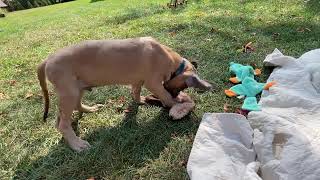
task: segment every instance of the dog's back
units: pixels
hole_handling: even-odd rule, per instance
[[[89,83],[90,86],[96,86],[112,84],[132,84],[132,82],[144,80],[149,77],[154,77],[151,73],[163,72],[170,71],[168,70],[158,70],[161,69],[170,67],[170,58],[167,50],[159,43],[151,37],[142,37],[142,38],[115,40],[95,40],[85,41],[81,43],[61,49],[53,55],[49,57],[46,70],[47,68],[48,80],[51,73],[57,75],[57,71],[63,72],[68,71],[74,74],[77,78]]]

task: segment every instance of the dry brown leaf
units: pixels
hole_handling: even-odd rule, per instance
[[[212,33],[219,32],[219,29],[215,28],[211,28],[210,32]]]
[[[125,101],[125,97],[124,96],[120,96],[118,100],[118,103],[124,103]]]
[[[10,86],[12,86],[16,85],[16,80],[10,80],[9,82]]]
[[[280,35],[280,33],[273,33],[272,36],[273,39],[278,39]]]
[[[174,138],[178,137],[177,136],[177,134],[178,133],[175,132],[171,133],[171,137]]]
[[[27,99],[31,98],[34,94],[30,92],[29,92],[25,95],[25,99]]]
[[[176,36],[176,32],[174,31],[173,31],[169,33],[169,35],[174,36]]]
[[[297,29],[296,31],[301,33],[305,31],[304,28],[300,28],[302,27],[298,28]]]
[[[132,110],[129,106],[128,108],[124,110],[124,113],[128,113],[132,112]]]
[[[35,81],[31,80],[27,81],[28,84],[35,84]]]
[[[247,116],[249,112],[248,110],[240,109],[236,109],[235,113],[241,114],[242,115],[246,117],[247,117]]]
[[[122,112],[122,108],[121,107],[117,107],[116,110],[117,113],[121,113]]]
[[[251,52],[255,50],[252,46],[252,42],[248,42],[247,44],[243,45],[242,51],[246,53]]]
[[[306,30],[310,32],[311,32],[311,29],[307,28],[304,29]]]
[[[0,92],[0,100],[4,100],[6,97],[6,95],[4,93]]]
[[[187,160],[183,160],[179,162],[179,165],[183,167],[186,167],[187,165]]]
[[[107,102],[111,104],[113,104],[115,101],[112,99],[108,99]]]
[[[226,103],[225,105],[224,103],[224,112],[228,112],[229,111],[229,107],[230,105]]]

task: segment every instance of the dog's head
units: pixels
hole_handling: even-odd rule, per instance
[[[185,89],[190,87],[195,88],[202,91],[207,91],[212,90],[213,86],[211,84],[204,80],[200,79],[196,72],[197,64],[196,62],[189,62],[188,60],[184,60],[184,67],[182,71],[175,75],[168,81],[164,83],[164,86],[167,91],[175,98],[179,93]]]

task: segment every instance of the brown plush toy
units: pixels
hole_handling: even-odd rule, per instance
[[[188,114],[194,109],[195,105],[194,101],[192,100],[190,96],[185,93],[181,92],[180,92],[178,96],[175,99],[178,103],[173,106],[169,111],[169,115],[175,120],[178,120],[182,118]],[[155,97],[151,95],[146,97],[146,102],[149,104],[153,105],[162,106],[160,100]]]
[[[194,101],[192,100],[190,96],[185,93],[181,92],[180,93],[176,98],[176,101],[180,102],[176,104],[170,109],[169,114],[174,120],[177,120],[182,118],[188,114],[194,109],[195,105]]]

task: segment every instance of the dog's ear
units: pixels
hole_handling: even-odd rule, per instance
[[[191,60],[190,59],[190,63],[195,67],[196,70],[198,68],[198,64],[197,61]]]
[[[185,84],[186,83],[188,87],[192,87],[198,89],[202,91],[208,91],[212,89],[212,85],[209,83],[205,81],[200,79],[197,75],[194,74],[190,76],[185,80]]]

